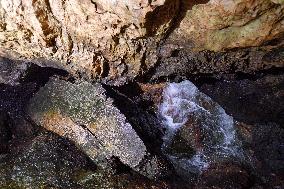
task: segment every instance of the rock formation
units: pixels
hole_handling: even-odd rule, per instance
[[[167,168],[159,158],[152,155],[156,154],[150,154],[143,142],[132,127],[126,120],[126,118],[113,104],[112,99],[105,96],[105,91],[100,84],[95,85],[85,82],[78,82],[74,84],[57,79],[52,79],[32,98],[31,103],[28,107],[28,111],[31,117],[37,124],[42,126],[48,130],[67,138],[72,141],[98,165],[104,168],[108,167],[108,161],[115,157],[119,159],[124,164],[146,176],[153,178],[163,173],[163,167]],[[147,162],[151,162],[151,166],[143,168],[143,166],[147,166]]]
[[[153,1],[137,0],[133,1],[73,0],[64,1],[28,0],[1,0],[0,7],[0,45],[2,54],[24,59],[46,59],[53,62],[57,62],[57,66],[64,67],[74,74],[113,85],[121,85],[145,73],[157,64],[160,56],[167,56],[158,52],[160,47],[164,40],[169,52],[182,48],[189,50],[211,50],[218,51],[232,48],[258,46],[277,38],[283,37],[283,15],[284,8],[283,1],[261,0],[262,1],[246,0],[237,1],[233,0],[214,0],[208,1],[202,0],[194,2],[182,0],[157,0]]]
[[[117,189],[138,188],[186,188],[284,188],[283,168],[284,140],[283,122],[284,102],[283,88],[284,78],[284,0],[89,0],[0,0],[0,188],[113,188]]]

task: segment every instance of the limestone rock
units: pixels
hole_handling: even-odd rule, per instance
[[[209,0],[188,1],[182,0],[157,0],[153,1],[137,0],[132,1],[90,0],[69,0],[65,1],[45,0],[34,1],[30,0],[2,0],[0,4],[0,54],[6,56],[10,55],[22,59],[45,59],[64,67],[74,74],[93,80],[101,81],[111,85],[121,85],[144,74],[156,65],[160,55],[158,51],[166,38],[166,44],[178,48],[185,48],[188,52],[194,50],[209,50],[218,51],[227,49],[259,46],[271,40],[280,38],[283,34],[284,29],[283,18],[283,0],[262,0],[258,1],[250,0]]]
[[[190,7],[186,7],[186,3],[184,3],[185,15],[179,26],[174,32],[170,38],[170,40],[174,41],[178,44],[185,47],[194,47],[200,50],[204,49],[218,51],[232,48],[258,46],[263,44],[263,43],[276,38],[283,34],[284,30],[283,18],[284,10],[283,2],[266,0],[255,1],[253,0],[242,0],[238,1],[232,0],[212,0],[205,4],[201,4]]]
[[[102,79],[104,82],[113,81],[112,84],[125,83],[126,77],[132,79],[142,71],[142,67],[151,67],[155,62],[157,58],[155,52],[158,40],[166,34],[178,9],[179,1],[158,0],[152,1],[139,0],[131,1],[90,0],[46,1],[19,0],[15,1],[2,0],[0,4],[0,45],[2,49],[11,51],[12,50],[29,59],[42,58],[59,61],[68,66],[73,73],[80,71],[88,78]]]
[[[72,84],[58,79],[53,79],[47,83],[45,87],[41,89],[31,101],[31,105],[29,107],[31,118],[44,127],[62,136],[66,136],[77,143],[85,149],[90,157],[95,160],[102,159],[98,156],[105,156],[102,158],[111,158],[112,155],[119,157],[122,162],[133,167],[137,166],[146,154],[146,148],[135,132],[126,121],[124,116],[120,114],[119,110],[113,107],[111,99],[107,99],[104,93],[104,89],[98,84],[93,86],[93,85],[86,82],[76,84]]]

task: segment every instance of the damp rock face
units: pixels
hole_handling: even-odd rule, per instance
[[[20,150],[14,150],[5,156],[0,157],[0,188],[43,188],[47,187],[62,188],[73,188],[80,187],[71,176],[78,170],[86,168],[87,166],[88,159],[81,154],[72,144],[64,139],[49,133],[42,133],[28,141],[22,140],[20,145],[16,147]]]
[[[250,124],[270,122],[274,122],[280,124],[278,125],[283,125],[284,121],[283,117],[284,101],[284,76],[281,74],[278,75],[268,74],[262,77],[256,77],[256,79],[252,80],[248,78],[242,80],[236,81],[219,81],[211,85],[209,84],[204,84],[200,89],[205,93],[211,96],[214,100],[220,104],[231,114],[233,114],[235,119],[241,122],[245,122]]]
[[[229,162],[224,162],[222,163],[213,165],[201,175],[196,185],[196,188],[234,188],[238,189],[243,188],[248,188],[252,187],[253,183],[252,179],[253,179],[252,175],[250,175],[250,172],[245,168],[238,164]]]
[[[28,111],[32,119],[39,125],[50,131],[54,132],[73,141],[76,145],[96,163],[103,168],[109,168],[111,158],[115,157],[119,159],[122,163],[143,174],[150,177],[155,177],[163,167],[158,158],[149,154],[144,144],[130,124],[126,121],[126,117],[113,105],[113,101],[105,96],[105,91],[100,84],[91,84],[83,81],[79,81],[73,84],[59,79],[53,78],[33,97],[28,108]]]

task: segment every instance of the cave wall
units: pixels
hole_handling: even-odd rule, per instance
[[[97,80],[112,85],[121,85],[142,75],[156,65],[162,55],[158,51],[159,47],[166,44],[171,47],[169,51],[182,48],[188,51],[199,51],[203,50],[222,51],[229,49],[256,46],[260,46],[268,41],[282,37],[284,32],[284,6],[282,0],[209,0],[192,1],[178,0],[154,0],[150,1],[142,0],[126,1],[96,0],[0,0],[0,56],[11,56],[18,59],[35,60],[39,58],[55,62],[72,73],[93,80]]]

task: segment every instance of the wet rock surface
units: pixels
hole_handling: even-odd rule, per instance
[[[97,100],[91,101],[91,97],[97,95],[102,102],[108,102],[110,107],[106,109],[102,107],[103,112],[115,113],[121,120],[123,124],[127,124],[123,115],[110,102],[112,101],[103,95],[104,89],[97,83],[97,90],[90,90],[87,96],[87,90],[76,91],[81,86],[92,88],[96,86],[83,81],[79,81],[75,84],[58,78],[65,79],[61,72],[48,68],[43,68],[44,72],[40,72],[41,68],[35,67],[37,72],[30,72],[24,75],[20,81],[14,86],[5,84],[1,84],[0,118],[0,139],[1,143],[0,160],[0,188],[7,188],[115,188],[169,188],[169,184],[163,181],[152,181],[141,175],[145,175],[153,179],[163,177],[169,174],[170,170],[166,162],[156,151],[137,153],[137,150],[145,151],[146,149],[143,143],[135,133],[131,127],[126,125],[125,128],[116,127],[116,129],[108,130],[108,128],[115,127],[116,123],[111,121],[111,117],[104,117],[109,124],[102,124],[102,127],[106,127],[102,134],[109,134],[98,136],[98,140],[82,123],[88,122],[92,116],[84,116],[88,113],[97,115],[98,112],[78,111],[72,114],[72,111],[66,111],[71,107],[62,106],[73,102],[75,106],[79,101],[85,105],[90,102],[98,102]],[[43,107],[42,111],[36,111],[33,115],[39,118],[46,118],[41,126],[50,126],[46,128],[62,136],[56,135],[46,131],[44,127],[40,127],[33,121],[39,121],[30,116],[27,111],[31,105],[33,98],[37,98],[45,88],[42,88],[52,75],[57,75],[57,79],[52,78],[47,86],[51,87],[54,81],[59,82],[51,92],[61,91],[55,96],[46,96],[35,104],[39,107]],[[69,118],[63,117],[59,112],[57,115],[54,109],[48,116],[42,117],[38,114],[42,114],[49,109],[43,109],[53,105],[43,103],[53,98],[66,97],[65,94],[72,92],[72,86],[75,96],[69,96],[71,99],[64,98],[62,102],[54,101],[56,107],[64,108],[65,112],[65,116],[69,115]],[[95,164],[92,158],[97,151],[98,147],[102,147],[105,144],[109,144],[103,147],[98,155],[102,157],[103,162]],[[131,157],[128,148],[134,146]],[[121,132],[126,128],[130,129],[131,132]],[[126,136],[134,137],[135,143]],[[82,100],[76,98],[80,94]],[[76,123],[71,118],[77,118]],[[110,153],[117,154],[117,158]],[[127,164],[132,165],[133,170]],[[61,90],[60,86],[66,90]],[[120,143],[118,139],[123,140]],[[143,146],[138,148],[139,144]],[[77,101],[69,101],[73,99]],[[128,143],[125,142],[129,139]],[[121,157],[122,161],[118,158]]]
[[[234,158],[224,161],[218,161],[210,165],[201,175],[196,178],[192,175],[193,183],[193,188],[210,188],[214,187],[219,188],[283,188],[283,169],[281,165],[283,162],[283,134],[282,121],[283,97],[282,90],[283,74],[278,73],[263,75],[265,74],[248,75],[244,78],[222,81],[224,80],[212,80],[206,84],[206,80],[197,80],[196,84],[198,85],[200,90],[211,97],[215,104],[217,102],[223,107],[225,111],[235,119],[234,124],[236,131],[236,136],[241,143],[243,154],[242,158]],[[198,115],[192,115],[188,125],[177,131],[169,148],[166,153],[183,158],[191,158],[195,152],[196,142],[204,139],[198,130],[192,130],[192,125],[198,126],[204,119],[198,121]],[[160,105],[163,101],[162,97],[157,97],[168,84],[162,83],[158,85],[141,84],[144,94],[140,97],[151,105],[153,111],[158,111]],[[181,112],[176,115],[183,115]],[[182,136],[181,133],[187,133]]]
[[[243,143],[243,147],[246,156],[251,158],[247,159],[253,167],[252,172],[255,178],[255,186],[263,186],[264,188],[271,187],[278,188],[283,186],[283,166],[282,166],[284,150],[283,148],[284,130],[280,125],[271,122],[269,123],[259,123],[251,125],[249,124],[240,123],[237,125],[238,133]]]
[[[241,165],[237,163],[225,162],[213,165],[201,175],[195,187],[196,188],[234,188],[238,189],[245,188],[251,188],[254,181],[253,182],[253,177],[247,169]]]
[[[241,145],[236,135],[236,130],[234,126],[234,122],[232,117],[226,114],[223,108],[209,97],[199,91],[197,87],[191,82],[186,80],[180,83],[171,83],[163,90],[163,99],[159,108],[159,112],[163,118],[164,126],[167,130],[166,135],[165,133],[163,148],[179,174],[187,179],[189,178],[194,174],[198,175],[209,169],[212,164],[221,162],[235,158],[242,162],[243,160],[243,154]]]

